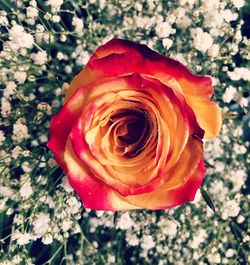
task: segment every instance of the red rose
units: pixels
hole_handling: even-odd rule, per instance
[[[49,148],[54,152],[57,162],[68,175],[69,181],[80,197],[85,207],[97,210],[109,210],[113,211],[144,208],[151,209],[164,209],[179,205],[193,200],[196,192],[202,182],[205,172],[203,157],[203,146],[202,137],[211,138],[217,135],[221,126],[221,111],[217,104],[210,101],[213,91],[210,77],[193,75],[188,69],[178,62],[153,51],[146,46],[137,44],[127,40],[113,39],[107,43],[97,48],[87,65],[73,80],[67,92],[64,105],[51,121]]]

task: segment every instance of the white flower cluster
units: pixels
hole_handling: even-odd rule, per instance
[[[20,48],[25,48],[30,49],[32,48],[34,43],[34,39],[32,35],[24,31],[26,30],[20,25],[15,25],[10,29],[9,34],[10,43],[9,41],[8,44],[13,50],[17,50]]]
[[[7,225],[0,226],[1,243],[0,264],[39,264],[43,263],[92,264],[170,264],[183,265],[191,262],[202,265],[223,264],[248,264],[250,261],[247,255],[249,240],[247,222],[250,217],[247,190],[249,135],[250,126],[249,115],[245,115],[249,104],[249,89],[250,72],[246,63],[250,57],[250,41],[247,37],[243,14],[247,8],[247,1],[241,0],[218,1],[214,0],[189,0],[167,1],[144,0],[106,1],[101,0],[79,1],[48,0],[44,1],[31,0],[17,1],[5,1],[7,5],[0,3],[0,28],[2,44],[0,54],[0,173],[0,207],[2,219]],[[142,210],[118,213],[117,218],[113,212],[93,211],[84,208],[46,146],[48,139],[51,116],[62,105],[64,96],[72,79],[88,61],[96,46],[104,43],[114,37],[125,38],[146,44],[161,53],[172,57],[185,65],[195,73],[211,75],[215,89],[214,100],[219,102],[225,117],[220,135],[212,140],[204,140],[206,176],[202,185],[212,199],[216,212],[215,216],[205,202],[200,191],[196,193],[194,202],[171,210],[153,211]],[[39,244],[39,250],[33,250]]]

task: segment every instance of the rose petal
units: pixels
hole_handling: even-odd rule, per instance
[[[86,97],[82,90],[78,90],[71,98],[71,100],[66,103],[63,107],[53,118],[50,125],[50,139],[47,145],[54,153],[56,159],[59,165],[65,170],[67,169],[64,162],[64,153],[66,142],[73,125],[82,112],[82,106],[84,101]]]
[[[85,207],[95,210],[105,210],[110,211],[123,210],[136,209],[141,208],[129,203],[120,196],[113,190],[94,177],[92,173],[88,169],[76,156],[71,144],[70,139],[68,139],[65,150],[65,154],[64,159],[68,166],[68,175],[69,181],[71,185],[77,192],[83,203]]]
[[[204,177],[205,169],[203,160],[201,160],[197,168],[193,174],[188,180],[185,184],[181,185],[177,188],[170,190],[164,190],[158,189],[152,192],[146,193],[141,195],[133,196],[129,196],[125,198],[129,203],[134,204],[143,208],[147,208],[152,210],[163,209],[171,208],[188,202],[193,201],[197,190],[200,186]]]
[[[159,79],[162,82],[182,93],[185,97],[187,102],[193,110],[201,127],[205,130],[205,138],[210,138],[216,136],[220,131],[222,119],[221,118],[221,111],[218,105],[210,100],[213,93],[213,88],[211,85],[211,78],[206,76],[196,76],[189,72],[189,71],[185,66],[174,60],[159,54],[145,46],[127,40],[113,39],[111,41],[99,47],[91,58],[86,68],[74,79],[74,83],[68,90],[67,99],[77,87],[75,84],[79,86],[83,84],[88,84],[102,78],[110,76],[118,76],[136,72]],[[90,77],[86,81],[86,71]]]

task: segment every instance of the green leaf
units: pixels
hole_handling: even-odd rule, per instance
[[[208,167],[215,168],[213,165],[206,161],[204,161],[205,163],[206,169]]]
[[[204,189],[200,187],[200,190],[203,198],[207,204],[212,210],[215,214],[215,208],[213,203],[212,200],[208,194]]]
[[[114,214],[114,218],[113,221],[115,227],[117,223],[118,213],[118,212],[115,212]]]
[[[16,5],[10,1],[5,0],[1,0],[3,1],[0,1],[0,8],[1,12],[2,10],[7,12],[7,13],[12,11],[12,9],[16,9]]]
[[[225,119],[229,119],[238,118],[239,116],[239,114],[235,113],[228,113],[222,112],[222,118]]]

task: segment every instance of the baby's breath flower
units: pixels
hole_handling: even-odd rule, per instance
[[[24,150],[22,153],[23,156],[26,157],[30,156],[31,154],[32,153],[28,150]]]
[[[61,18],[59,18],[61,17],[57,15],[53,15],[51,19],[53,22],[58,23],[59,23]]]
[[[11,155],[15,160],[22,152],[22,148],[20,146],[16,146],[12,149]]]
[[[139,239],[136,234],[132,234],[131,232],[127,232],[126,235],[126,240],[128,244],[132,246],[136,246],[139,245]]]
[[[40,65],[44,65],[47,61],[47,52],[45,51],[38,51],[38,53],[34,54],[32,54],[32,59],[33,59],[35,64]]]
[[[26,72],[18,71],[14,73],[14,77],[17,82],[21,84],[23,84],[25,81],[27,77],[27,73]]]
[[[0,131],[0,145],[2,145],[6,138],[3,131],[1,129]]]
[[[69,219],[63,219],[62,223],[61,224],[61,228],[63,232],[67,232],[72,226],[73,222]]]
[[[212,57],[217,57],[219,53],[219,50],[220,48],[218,44],[213,44],[208,50],[208,55]]]
[[[49,104],[45,102],[42,102],[37,105],[37,109],[43,111],[48,115],[50,115],[52,113],[52,109],[50,105]]]
[[[79,211],[81,207],[81,204],[75,197],[71,196],[67,201],[68,206],[67,209],[68,213],[75,214],[77,214]]]
[[[130,217],[128,212],[122,214],[117,222],[117,228],[119,228],[123,230],[125,230],[129,229],[133,226],[133,222],[131,218]]]
[[[238,80],[242,79],[246,81],[250,81],[250,70],[246,68],[242,67],[237,67],[232,71],[228,71],[227,73],[230,79],[234,81],[238,81]]]
[[[166,47],[166,50],[170,49],[173,44],[173,43],[172,39],[168,38],[164,38],[162,41],[162,43],[164,47],[165,49]]]
[[[15,25],[10,29],[9,33],[10,45],[13,50],[15,50],[21,48],[28,48],[28,49],[32,48],[34,43],[34,39],[32,35],[28,33],[26,33],[22,25]]]
[[[232,0],[233,5],[238,9],[242,8],[245,4],[245,0]]]
[[[219,3],[221,2],[214,0],[209,0],[211,1],[203,0],[202,1],[202,5],[201,7],[202,11],[206,12],[215,10],[219,8]]]
[[[32,181],[28,180],[21,186],[19,193],[20,191],[20,196],[25,199],[29,198],[32,195],[33,191],[32,187],[31,186],[31,182]]]
[[[27,17],[30,18],[36,18],[38,15],[38,9],[36,7],[30,6],[28,7],[26,13],[27,11]]]
[[[3,118],[4,118],[8,117],[11,111],[11,105],[9,101],[4,97],[2,97],[1,100],[1,114]]]
[[[158,224],[158,225],[161,229],[162,233],[171,237],[174,237],[176,235],[177,231],[177,222],[170,220],[166,220],[162,218]]]
[[[212,253],[214,254],[209,254],[207,257],[209,262],[213,264],[221,264],[221,258],[219,254],[220,253]]]
[[[51,234],[48,233],[46,234],[42,237],[42,243],[46,245],[52,244],[53,240],[53,238]]]
[[[238,89],[234,88],[236,87],[230,86],[227,88],[226,89],[222,97],[223,101],[227,103],[229,103],[232,99],[233,101],[235,94],[236,96],[237,90]]]
[[[213,43],[213,39],[209,33],[205,32],[204,32],[202,28],[194,28],[196,29],[191,29],[191,35],[193,39],[194,48],[204,53],[211,47]]]
[[[61,8],[60,7],[63,3],[65,1],[61,0],[47,0],[47,3],[53,7],[57,9],[57,8]]]
[[[72,24],[75,28],[75,30],[77,33],[81,33],[83,29],[83,20],[78,18],[79,17],[73,17]]]
[[[4,97],[8,98],[12,95],[13,95],[16,89],[16,85],[15,82],[11,81],[7,83],[3,93]]]
[[[9,22],[7,16],[6,18],[7,14],[5,11],[0,11],[0,25],[3,26],[8,26]]]
[[[237,200],[232,200],[225,202],[222,207],[221,212],[222,210],[222,217],[225,221],[228,217],[236,217],[239,213],[241,209],[240,210],[239,203],[235,201]]]
[[[26,125],[24,124],[19,120],[13,125],[13,132],[12,139],[18,142],[20,142],[25,139],[28,139],[30,136],[28,132],[28,129]]]
[[[171,34],[175,33],[175,31],[167,21],[163,22],[161,22],[156,25],[156,34],[161,38],[166,38],[170,36]]]
[[[50,219],[48,214],[42,213],[38,213],[40,214],[36,215],[36,219],[33,222],[33,228],[36,236],[39,238],[45,235],[49,228]]]
[[[31,234],[27,233],[22,233],[19,231],[14,231],[12,234],[12,239],[15,240],[16,240],[17,244],[21,246],[26,244],[30,243],[30,240],[31,242],[34,238]]]
[[[62,179],[62,181],[61,185],[64,189],[66,192],[72,192],[73,190],[68,181],[67,175],[66,177],[65,175]]]
[[[0,196],[7,197],[11,197],[14,193],[14,189],[13,191],[10,187],[4,186],[0,186]]]
[[[153,248],[155,247],[155,243],[152,236],[150,235],[143,235],[142,239],[141,240],[141,245],[142,249],[148,250]]]
[[[206,231],[202,228],[200,228],[195,234],[190,244],[190,247],[194,249],[198,249],[200,246],[204,241],[207,237],[208,236]]]

